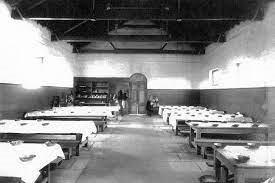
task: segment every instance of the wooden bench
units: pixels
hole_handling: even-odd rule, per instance
[[[82,134],[78,133],[29,133],[30,134],[24,133],[0,133],[0,141],[3,142],[10,141],[21,140],[27,143],[46,143],[44,142],[50,141],[54,142],[58,144],[62,147],[62,149],[68,150],[68,154],[67,159],[71,157],[72,155],[73,149],[75,149],[75,156],[79,156],[80,147],[81,143],[84,144],[82,143],[87,143],[87,139],[83,142],[82,141]]]

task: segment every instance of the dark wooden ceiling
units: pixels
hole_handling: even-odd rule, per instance
[[[61,40],[65,40],[74,46],[76,52],[102,52],[106,51],[121,52],[145,52],[202,54],[206,46],[214,42],[226,42],[225,33],[235,25],[246,20],[258,20],[263,18],[264,14],[265,6],[268,0],[5,0],[13,8],[12,17],[18,19],[22,18],[34,20],[40,24],[48,28],[52,34],[52,41]],[[149,47],[144,48],[136,46],[132,46],[120,48],[116,47],[114,43],[121,43],[125,42],[140,45],[142,43],[154,43],[152,49]],[[107,51],[101,46],[90,46],[90,49],[81,50],[91,44],[93,45],[102,43],[106,44],[109,43]],[[187,44],[190,49],[186,50],[186,46],[182,46]],[[159,48],[155,45],[159,42]],[[170,45],[168,50],[166,45]],[[113,50],[109,50],[111,45]]]

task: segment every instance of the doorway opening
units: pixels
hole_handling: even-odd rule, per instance
[[[146,76],[140,73],[134,73],[130,78],[130,84],[129,82],[130,89],[130,113],[133,114],[145,114],[146,112],[147,91],[147,80]]]

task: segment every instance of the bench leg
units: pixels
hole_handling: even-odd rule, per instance
[[[178,126],[176,126],[175,133],[176,137],[178,134]]]
[[[80,152],[80,146],[78,144],[76,147],[76,156],[79,156]]]
[[[203,158],[203,159],[207,159],[206,151],[206,147],[201,147],[201,151]]]

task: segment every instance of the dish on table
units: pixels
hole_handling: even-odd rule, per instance
[[[251,158],[248,156],[242,155],[238,155],[237,158],[234,158],[237,163],[245,163]]]
[[[224,148],[225,146],[225,144],[219,143],[214,143],[214,146],[218,148]]]
[[[13,146],[22,144],[24,141],[20,140],[15,140],[17,141],[11,141],[10,144],[13,145]]]
[[[252,127],[259,127],[259,124],[252,124]]]
[[[259,144],[253,143],[247,143],[247,144],[246,148],[251,149],[258,149],[259,148]]]
[[[49,147],[52,146],[56,145],[56,143],[52,141],[49,141],[45,142],[45,145]]]
[[[23,162],[25,162],[30,161],[36,157],[36,155],[32,154],[30,155],[28,155],[20,157],[18,158]]]

